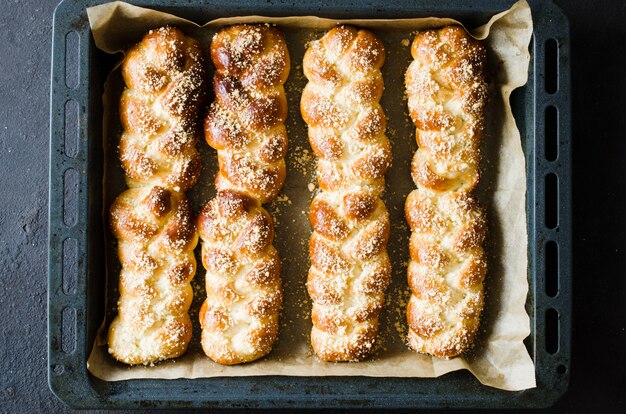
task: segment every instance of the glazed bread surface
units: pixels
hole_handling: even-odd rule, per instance
[[[204,94],[206,78],[200,45],[177,28],[163,27],[149,32],[142,41],[129,50],[122,65],[122,73],[126,86],[121,98],[120,113],[123,129],[118,151],[129,189],[116,198],[110,209],[110,222],[112,233],[118,240],[118,254],[122,268],[119,278],[118,314],[109,327],[108,336],[109,352],[118,360],[127,364],[148,364],[182,355],[186,350],[192,335],[192,326],[188,313],[193,294],[190,282],[196,271],[194,251],[198,238],[189,203],[183,192],[195,184],[201,171],[195,144],[197,140],[197,111]]]
[[[211,45],[211,57],[216,69],[213,81],[215,99],[205,119],[205,137],[209,145],[218,151],[219,170],[215,182],[218,191],[216,197],[206,204],[198,219],[198,223],[202,245],[202,259],[206,271],[206,299],[200,311],[200,320],[202,327],[202,347],[207,356],[219,363],[230,365],[253,361],[268,354],[277,338],[282,297],[280,274],[281,264],[278,253],[273,246],[274,226],[272,219],[261,205],[273,199],[281,189],[285,180],[286,170],[284,158],[287,150],[287,135],[284,123],[287,116],[287,103],[283,86],[289,74],[290,64],[288,52],[283,36],[278,28],[268,25],[235,25],[223,29],[214,36]]]
[[[407,71],[405,79],[410,115],[415,125],[418,148],[411,165],[412,178],[417,187],[407,198],[405,208],[406,217],[411,229],[408,281],[412,293],[407,310],[409,346],[416,351],[446,358],[457,356],[465,351],[472,343],[479,326],[479,319],[483,304],[483,281],[487,267],[483,243],[486,232],[486,219],[472,192],[479,178],[480,145],[484,124],[484,109],[487,98],[487,87],[483,74],[486,52],[484,47],[459,26],[448,26],[441,29],[423,31],[417,34],[412,44],[411,52],[414,59]]]
[[[380,69],[385,59],[384,46],[373,33],[348,26],[338,26],[310,45],[304,57],[303,70],[309,81],[303,92],[301,100],[301,113],[308,126],[309,141],[318,159],[317,177],[321,192],[315,196],[308,213],[314,231],[309,246],[311,265],[306,286],[313,303],[311,340],[314,351],[321,359],[329,361],[355,361],[365,359],[373,349],[378,331],[378,316],[384,304],[384,295],[391,278],[391,267],[386,248],[390,230],[389,216],[384,203],[379,197],[384,188],[384,175],[391,163],[391,146],[385,134],[386,118],[379,101],[384,87]]]

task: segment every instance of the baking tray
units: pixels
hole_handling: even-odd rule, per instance
[[[551,1],[530,0],[534,23],[528,84],[512,94],[512,108],[519,127],[526,159],[527,188],[528,273],[530,287],[527,309],[531,318],[531,335],[525,342],[535,363],[537,387],[529,390],[510,392],[483,386],[468,371],[456,371],[437,378],[299,377],[279,376],[161,380],[102,381],[87,372],[86,362],[104,314],[105,271],[102,202],[103,158],[101,141],[103,84],[116,59],[95,48],[85,9],[103,2],[95,0],[65,0],[55,9],[53,27],[51,98],[48,317],[49,344],[48,367],[50,389],[60,400],[75,408],[193,407],[324,408],[544,407],[552,405],[567,390],[570,374],[571,315],[571,149],[569,31],[567,19]],[[384,0],[326,2],[318,0],[304,2],[245,0],[235,4],[229,1],[137,0],[133,4],[165,11],[201,23],[217,17],[244,15],[315,15],[334,18],[393,18],[434,16],[455,18],[470,27],[485,23],[490,16],[511,7],[515,0],[492,0],[479,2],[399,0],[389,4]]]

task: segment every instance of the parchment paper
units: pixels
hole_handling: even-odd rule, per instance
[[[479,334],[472,349],[462,357],[446,360],[414,353],[404,344],[407,330],[405,312],[409,292],[406,280],[409,230],[404,217],[404,200],[414,186],[410,176],[410,161],[416,148],[415,131],[407,112],[403,81],[405,71],[411,61],[410,44],[417,30],[453,23],[451,19],[431,18],[388,20],[332,20],[313,17],[269,17],[249,16],[216,19],[202,26],[175,16],[118,2],[100,5],[87,10],[96,46],[108,53],[120,52],[140,40],[147,30],[168,24],[178,26],[201,41],[206,53],[212,35],[223,26],[236,23],[265,22],[279,25],[285,34],[291,57],[291,74],[285,86],[289,105],[289,117],[286,124],[289,136],[288,174],[284,190],[276,201],[266,206],[276,221],[276,245],[283,259],[282,275],[285,298],[279,339],[270,355],[260,361],[236,366],[220,366],[203,355],[199,342],[200,330],[197,313],[204,296],[204,270],[201,265],[192,284],[195,298],[190,311],[194,324],[194,338],[186,356],[151,366],[125,366],[107,355],[106,330],[115,313],[119,269],[114,238],[109,235],[107,242],[107,315],[87,363],[91,373],[101,379],[111,381],[141,378],[190,378],[224,376],[281,375],[306,376],[436,377],[455,370],[468,369],[485,385],[507,390],[520,390],[535,387],[534,365],[523,341],[529,334],[529,317],[525,309],[528,291],[525,197],[526,186],[525,163],[520,137],[509,103],[510,91],[526,83],[529,59],[528,45],[532,32],[531,8],[522,0],[510,9],[492,17],[488,23],[473,30],[473,35],[485,41],[489,51],[488,78],[491,90],[483,148],[482,178],[478,191],[479,198],[488,211],[489,229],[487,245],[489,269],[486,281],[486,302]],[[313,356],[309,341],[311,304],[305,286],[309,262],[307,245],[311,230],[306,213],[316,191],[315,162],[308,143],[306,126],[299,113],[300,94],[306,82],[301,65],[307,42],[320,37],[339,21],[370,29],[384,41],[387,56],[383,71],[385,90],[381,103],[388,117],[388,135],[393,146],[393,165],[387,176],[387,189],[383,197],[391,216],[392,236],[388,247],[393,267],[393,282],[388,290],[386,306],[380,318],[380,336],[372,359],[357,363],[326,363]],[[114,69],[105,85],[103,146],[105,153],[105,216],[112,201],[125,187],[116,149],[121,130],[117,104],[123,87],[119,70]],[[188,193],[196,213],[214,194],[213,179],[217,164],[216,153],[201,139],[197,146],[205,162],[201,181]]]

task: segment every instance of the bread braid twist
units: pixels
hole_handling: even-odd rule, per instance
[[[255,360],[269,353],[277,337],[282,294],[280,275],[280,259],[272,244],[274,232],[272,219],[260,205],[275,197],[282,187],[285,179],[285,156],[287,148],[287,136],[284,124],[287,114],[287,104],[283,86],[288,76],[290,64],[286,43],[278,28],[266,25],[236,25],[221,30],[213,39],[211,46],[211,56],[216,68],[214,79],[215,100],[205,120],[205,137],[210,146],[218,150],[219,170],[216,178],[217,196],[205,206],[199,218],[203,263],[207,270],[206,279],[207,298],[200,312],[203,349],[210,358],[219,363],[231,365]]]
[[[197,129],[197,110],[205,94],[206,76],[202,51],[198,42],[186,36],[176,28],[166,27],[149,32],[139,44],[129,50],[122,65],[122,73],[126,86],[121,98],[120,115],[124,131],[120,139],[119,152],[127,183],[130,188],[158,184],[182,193],[195,185],[199,177],[201,166],[199,155],[195,147],[198,138]]]
[[[287,133],[284,125],[287,115],[287,103],[283,85],[288,76],[290,65],[287,47],[281,32],[276,27],[257,25],[236,25],[220,31],[213,39],[211,46],[211,57],[216,67],[213,83],[215,99],[205,120],[205,134],[208,144],[218,151],[219,170],[216,179],[217,190],[232,189],[248,195],[262,203],[268,202],[276,196],[284,184],[286,171],[284,158],[287,150]]]
[[[192,335],[192,327],[188,312],[193,293],[190,282],[195,273],[196,264],[193,252],[198,238],[189,203],[182,191],[188,189],[197,181],[200,167],[198,155],[194,146],[197,140],[196,119],[206,82],[202,53],[198,43],[175,28],[167,27],[148,32],[142,41],[128,51],[122,66],[122,74],[127,87],[121,96],[120,114],[124,131],[119,145],[120,157],[130,189],[118,196],[109,210],[112,233],[118,240],[118,254],[122,267],[119,284],[118,314],[109,327],[109,352],[119,361],[129,364],[145,364],[179,356],[185,352]]]
[[[305,54],[303,64],[304,72],[309,81],[302,94],[301,105],[302,116],[309,127],[309,140],[318,159],[318,180],[321,190],[310,206],[309,217],[314,230],[309,247],[312,265],[308,276],[307,289],[313,301],[311,343],[317,355],[326,361],[344,361],[361,360],[371,352],[378,332],[378,316],[384,304],[384,294],[391,277],[391,266],[386,250],[390,227],[388,212],[379,196],[384,188],[384,175],[391,163],[391,146],[385,134],[386,119],[379,102],[384,88],[380,67],[384,64],[385,54],[383,45],[371,32],[341,25],[331,30],[319,40],[312,43]]]
[[[451,357],[459,355],[471,344],[479,326],[479,318],[483,303],[483,281],[487,267],[483,244],[486,231],[486,221],[484,213],[471,193],[478,181],[479,147],[482,135],[487,88],[482,72],[487,51],[460,26],[449,26],[441,29],[420,32],[413,41],[411,50],[414,60],[406,72],[406,84],[410,114],[416,127],[418,148],[411,166],[412,176],[417,188],[407,198],[405,212],[411,231],[408,281],[412,292],[407,311],[409,329],[408,340],[411,349],[439,357]]]

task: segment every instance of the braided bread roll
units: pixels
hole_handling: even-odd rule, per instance
[[[482,247],[486,232],[486,216],[471,193],[479,179],[480,144],[484,123],[484,109],[487,97],[487,86],[483,76],[483,69],[486,53],[484,47],[459,26],[450,26],[440,29],[420,32],[413,41],[411,50],[414,60],[406,72],[406,85],[410,115],[416,127],[418,148],[411,166],[412,177],[417,187],[407,198],[405,208],[406,217],[411,229],[408,281],[412,292],[407,311],[409,346],[416,351],[446,358],[459,355],[470,346],[479,326],[479,318],[483,305],[483,281],[487,267],[485,253]]]
[[[221,30],[213,39],[211,46],[211,57],[216,67],[214,78],[215,99],[205,119],[205,136],[209,145],[218,151],[219,171],[216,177],[217,196],[205,206],[198,219],[202,248],[203,264],[207,270],[206,279],[207,298],[200,311],[200,320],[202,327],[202,345],[205,353],[216,362],[229,365],[252,361],[269,354],[277,337],[280,308],[282,304],[282,290],[280,276],[281,263],[278,253],[272,244],[274,234],[273,221],[261,204],[273,199],[282,188],[286,176],[284,159],[287,148],[287,135],[284,123],[287,116],[287,104],[283,85],[289,74],[290,62],[287,48],[282,34],[278,28],[266,25],[236,25]]]
[[[195,184],[200,172],[199,156],[195,148],[197,140],[197,111],[203,97],[206,80],[202,52],[198,43],[171,26],[149,31],[142,41],[128,51],[122,66],[122,73],[126,86],[121,98],[120,113],[123,129],[119,151],[129,189],[116,198],[110,210],[110,222],[113,235],[118,239],[118,254],[122,267],[119,284],[120,294],[117,316],[110,325],[108,334],[109,352],[119,361],[129,364],[146,364],[182,355],[186,350],[192,335],[192,326],[188,313],[193,294],[190,282],[196,271],[194,251],[198,238],[189,203],[183,192]]]
[[[195,146],[198,139],[197,116],[198,109],[204,97],[206,77],[203,54],[198,42],[172,26],[149,31],[142,41],[128,51],[121,68],[126,87],[121,97],[120,116],[124,131],[120,139],[119,153],[128,186],[132,188],[158,183],[177,192],[183,192],[193,187],[198,180],[201,168],[200,158]]]
[[[311,341],[314,350],[320,358],[329,361],[349,361],[362,360],[372,351],[378,332],[378,316],[384,304],[384,294],[391,277],[391,266],[386,249],[390,228],[389,216],[383,201],[378,197],[384,188],[384,174],[390,166],[392,157],[390,144],[385,134],[386,117],[379,103],[384,87],[380,70],[385,58],[384,46],[372,33],[347,26],[340,26],[331,30],[319,40],[312,43],[306,52],[303,64],[304,72],[309,81],[302,94],[301,113],[309,128],[309,139],[313,150],[318,157],[318,180],[321,190],[310,206],[309,217],[314,231],[310,240],[309,250],[312,263],[308,277],[307,289],[313,301]]]

